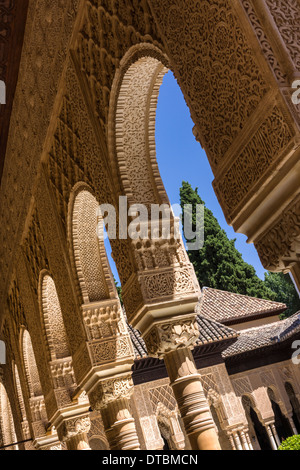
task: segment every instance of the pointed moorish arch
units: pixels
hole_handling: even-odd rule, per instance
[[[108,133],[109,137],[109,157],[115,185],[121,194],[128,197],[129,204],[169,204],[169,200],[160,175],[156,158],[155,129],[157,103],[160,89],[164,76],[170,69],[169,59],[156,47],[149,44],[140,44],[131,48],[122,59],[113,83],[110,104]]]
[[[170,306],[170,302],[175,302],[182,292],[191,294],[185,296],[185,302],[190,304],[189,309],[193,311],[200,293],[200,288],[180,235],[174,214],[158,168],[155,135],[156,115],[159,92],[165,74],[171,69],[168,57],[158,48],[149,44],[141,44],[132,47],[123,57],[113,82],[110,103],[108,126],[108,144],[110,168],[116,193],[127,198],[128,206],[132,211],[128,218],[133,224],[137,213],[147,218],[146,223],[139,225],[144,235],[139,236],[137,228],[137,238],[128,240],[128,258],[132,263],[124,264],[121,256],[115,260],[122,284],[123,298],[129,321],[144,334],[144,326],[151,321],[140,315],[141,308],[153,301]],[[162,236],[164,231],[168,231],[168,236]],[[157,233],[153,238],[153,228]]]
[[[42,319],[42,323],[50,361],[52,361],[65,358],[70,357],[70,353],[67,336],[60,304],[54,280],[47,271],[43,271],[40,276],[39,285],[39,300]]]
[[[70,197],[69,208],[68,231],[68,237],[70,245],[70,254],[74,270],[79,284],[81,296],[84,304],[90,304],[94,302],[100,302],[104,300],[115,299],[118,297],[111,270],[108,260],[105,247],[104,242],[99,239],[97,233],[97,228],[102,219],[99,213],[99,204],[91,188],[86,183],[79,183],[74,187]]]
[[[254,450],[258,450],[257,443],[259,444],[261,450],[272,450],[269,440],[266,428],[260,411],[257,406],[256,400],[252,395],[248,394],[244,394],[241,398],[243,407],[244,409],[249,426],[249,433],[253,444]],[[255,437],[257,441],[253,442],[253,437]]]

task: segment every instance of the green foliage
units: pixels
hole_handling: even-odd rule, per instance
[[[114,277],[114,281],[116,286],[117,291],[120,301],[120,302],[123,307],[122,292],[122,287],[120,286],[119,285],[115,278]]]
[[[272,273],[270,272],[265,274],[265,283],[267,287],[276,293],[276,301],[286,304],[288,308],[281,316],[282,319],[287,318],[299,311],[300,311],[300,299],[292,281],[289,275],[285,275],[282,273]]]
[[[226,233],[221,227],[211,211],[205,207],[204,230],[205,232],[203,248],[197,251],[188,251],[189,257],[193,265],[201,287],[209,287],[222,290],[265,299],[275,300],[276,295],[256,274],[255,269],[244,261],[241,254],[235,247],[235,240],[229,240]],[[196,231],[196,204],[204,204],[198,193],[197,187],[194,191],[189,183],[183,182],[180,192],[181,206],[183,212],[185,204],[193,204],[193,230]]]
[[[300,435],[296,435],[291,437],[290,437],[282,443],[278,450],[282,451],[283,450],[289,450],[287,451],[296,450],[300,450]]]

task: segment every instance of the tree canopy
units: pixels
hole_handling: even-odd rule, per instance
[[[188,251],[189,257],[195,269],[196,274],[201,287],[208,287],[245,295],[272,300],[276,300],[276,295],[266,283],[257,276],[254,267],[244,261],[241,254],[235,247],[235,240],[230,240],[225,232],[221,227],[211,210],[205,207],[204,212],[204,245],[200,250],[194,251]],[[198,193],[198,188],[194,190],[188,182],[183,182],[180,191],[180,197],[183,214],[185,210],[185,205],[191,204],[193,208],[193,229],[195,232],[200,223],[196,224],[196,204],[205,204]]]

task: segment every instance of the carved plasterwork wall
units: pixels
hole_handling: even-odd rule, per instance
[[[298,193],[296,181],[281,192],[280,200],[276,192],[285,177],[295,178],[297,155],[299,148],[299,106],[292,104],[292,82],[299,77],[298,37],[299,23],[299,1],[255,2],[250,0],[213,2],[172,0],[168,5],[156,0],[148,0],[151,10],[159,25],[166,51],[191,111],[195,125],[195,135],[205,149],[215,175],[214,187],[227,220],[236,230],[241,231],[254,241],[260,231],[265,230],[272,247],[269,254],[265,248],[262,260],[267,269],[284,269],[280,245],[286,244],[284,232],[278,238],[278,248],[274,245],[272,234],[267,227],[275,213],[281,223],[283,208],[290,204],[292,190],[294,199]],[[300,231],[296,229],[288,231],[291,242]],[[261,241],[257,239],[258,249],[261,254]],[[279,169],[282,178],[275,178]],[[274,198],[274,208],[270,202],[270,198]]]
[[[8,210],[1,213],[1,226],[8,228],[1,232],[1,285],[7,284],[7,275],[11,270],[12,253],[19,242],[33,190],[32,184],[37,174],[38,163],[40,160],[51,115],[68,48],[68,44],[72,33],[79,1],[71,0],[64,2],[57,0],[51,2],[34,0],[29,3],[29,8],[22,56],[19,75],[20,79],[17,86],[11,120],[11,132],[9,136],[1,190],[1,207],[7,207]],[[13,208],[14,214],[13,218],[9,208]]]
[[[48,343],[49,350],[52,360],[61,359],[70,356],[67,337],[60,306],[55,285],[53,280],[47,273],[42,277],[41,284],[41,304],[44,323],[46,339]]]

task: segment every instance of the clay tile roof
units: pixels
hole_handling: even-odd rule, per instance
[[[199,303],[196,308],[197,313],[202,315],[208,318],[228,325],[247,321],[258,318],[263,318],[281,313],[287,309],[286,305],[281,303],[228,292],[210,288],[204,288],[202,296]]]
[[[200,333],[198,343],[197,341],[197,346],[200,346],[223,341],[234,339],[238,337],[238,333],[234,330],[230,328],[219,323],[209,319],[202,316],[198,316],[197,321],[199,328]],[[128,324],[128,329],[133,345],[136,359],[140,359],[148,356],[147,348],[138,330],[134,329],[131,325]]]
[[[262,326],[248,329],[240,332],[240,335],[237,341],[226,349],[223,353],[223,357],[227,358],[262,348],[268,347],[283,342],[292,336],[300,334],[300,312],[299,312],[285,320]]]

